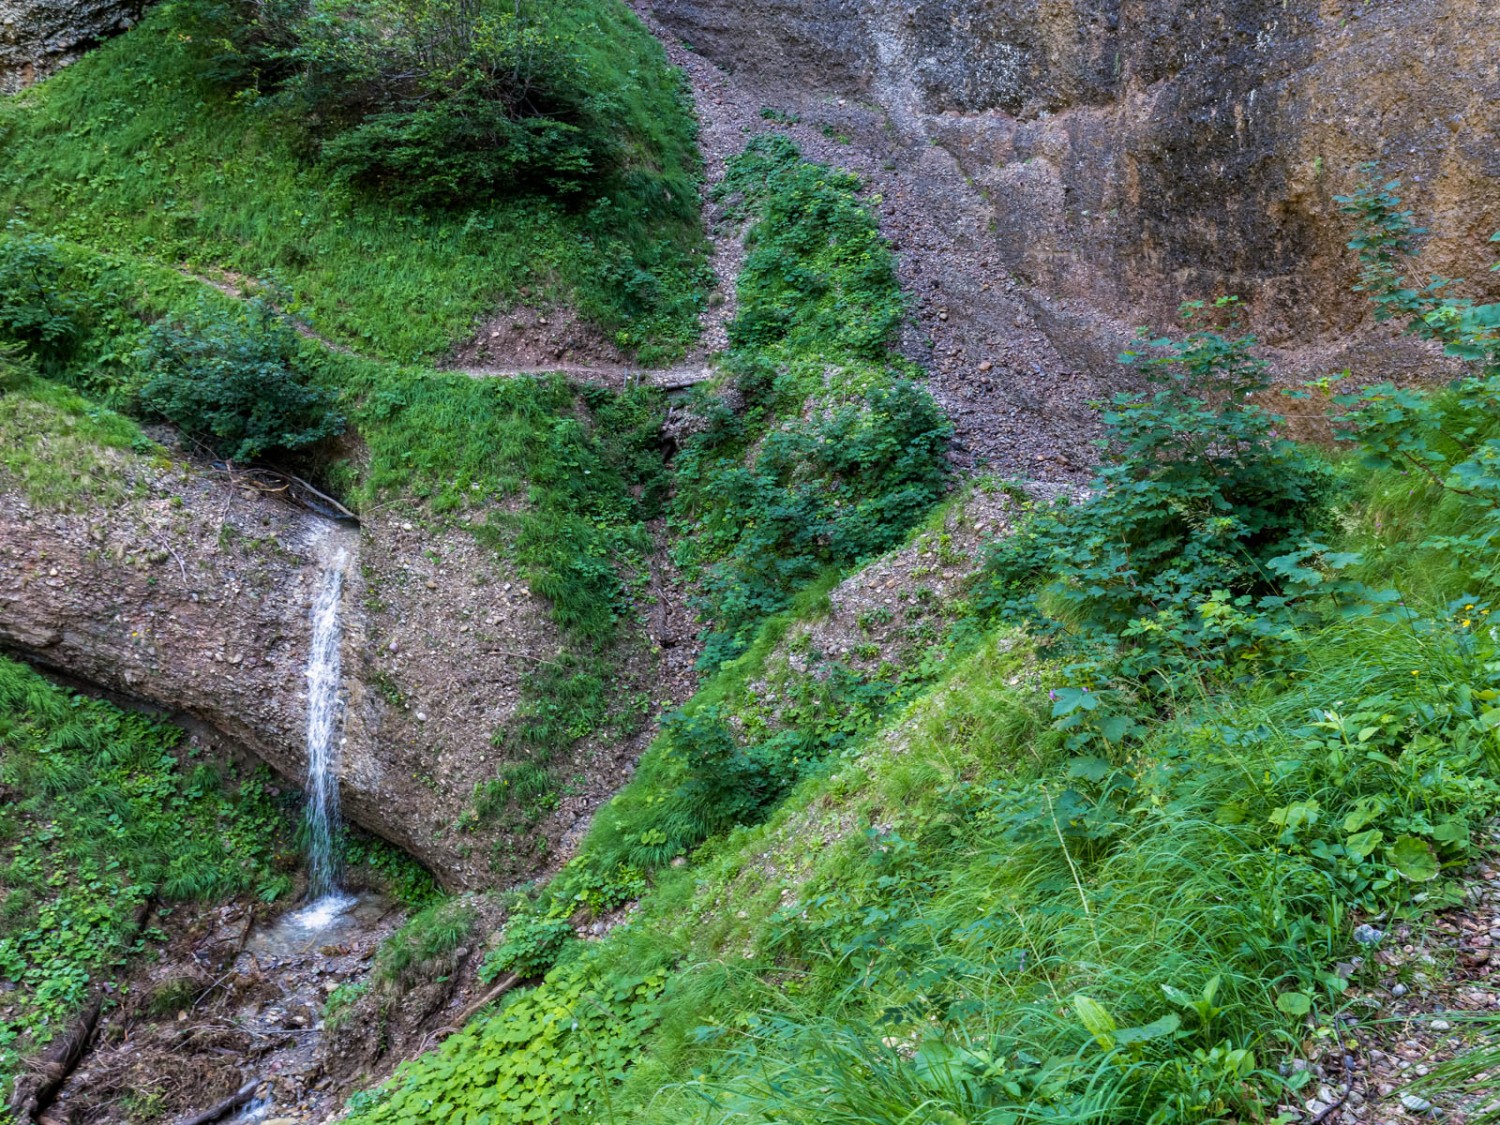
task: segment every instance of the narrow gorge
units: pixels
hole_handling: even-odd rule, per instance
[[[0,4],[0,743],[0,1125],[625,1121],[848,1124],[1491,1121],[1500,1019],[1489,961],[1500,933],[1494,605],[1500,338],[1500,30],[1479,0],[936,0],[925,2],[622,0],[171,0],[142,4]]]

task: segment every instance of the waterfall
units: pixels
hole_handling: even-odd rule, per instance
[[[306,733],[307,772],[306,781],[310,894],[316,901],[340,896],[337,834],[340,822],[338,776],[341,671],[340,664],[341,633],[340,610],[344,570],[348,553],[341,548],[318,576],[317,591],[311,613],[312,637],[307,666],[308,698]]]

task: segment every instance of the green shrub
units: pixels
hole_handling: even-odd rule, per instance
[[[152,327],[138,360],[145,374],[139,393],[141,407],[174,423],[186,433],[202,439],[226,460],[248,462],[266,455],[293,451],[338,434],[345,426],[330,392],[312,385],[299,367],[299,338],[287,319],[263,299],[254,299],[240,311],[205,302],[185,316],[160,322]]]
[[[1064,502],[1037,512],[1021,530],[995,547],[974,602],[984,611],[1052,636],[1072,653],[1090,653],[1113,673],[1160,688],[1181,674],[1215,673],[1235,655],[1254,654],[1287,619],[1282,585],[1320,549],[1309,538],[1326,524],[1334,487],[1332,471],[1316,454],[1276,434],[1281,419],[1247,400],[1268,387],[1264,364],[1252,355],[1253,338],[1197,328],[1181,340],[1152,339],[1149,352],[1127,352],[1121,359],[1141,366],[1160,389],[1144,399],[1121,395],[1105,413],[1106,458],[1091,484],[1089,498],[1076,506]],[[1101,667],[1081,667],[1082,685],[1068,688],[1058,706],[1095,710]],[[1203,312],[1201,303],[1184,306],[1189,319]]]
[[[9,342],[21,345],[44,358],[54,358],[65,354],[80,336],[77,301],[63,284],[64,260],[54,241],[38,235],[19,231],[13,223],[6,235],[0,238],[0,343]]]
[[[451,207],[473,204],[499,194],[533,189],[563,196],[600,188],[624,154],[612,128],[620,110],[575,39],[589,29],[559,25],[544,7],[479,0],[366,0],[336,4],[318,0],[304,5],[207,5],[197,18],[223,33],[217,40],[228,48],[213,56],[212,73],[232,81],[277,89],[273,101],[288,110],[289,118],[309,123],[324,160],[339,178],[409,204]]]

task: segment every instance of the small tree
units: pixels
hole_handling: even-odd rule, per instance
[[[63,286],[64,262],[57,244],[38,235],[13,231],[0,239],[0,341],[9,340],[44,358],[67,352],[80,336],[77,305]]]
[[[1056,632],[1063,621],[1081,646],[1114,649],[1117,638],[1128,638],[1117,667],[1131,677],[1159,677],[1169,669],[1200,671],[1218,665],[1226,653],[1224,632],[1206,605],[1229,599],[1241,607],[1275,594],[1284,556],[1297,551],[1322,520],[1333,481],[1330,470],[1313,454],[1277,434],[1279,418],[1250,401],[1250,396],[1269,387],[1266,366],[1252,354],[1254,339],[1196,327],[1184,337],[1147,340],[1142,350],[1125,352],[1121,361],[1142,367],[1157,389],[1145,397],[1118,396],[1104,415],[1106,455],[1084,504],[1043,510],[1018,534],[998,544],[977,602],[992,613]],[[1183,306],[1190,323],[1206,312],[1202,302]],[[1234,299],[1222,299],[1215,307],[1232,310]]]
[[[139,393],[143,409],[161,415],[187,433],[206,441],[220,456],[232,461],[251,461],[267,454],[298,449],[341,432],[345,422],[334,408],[334,395],[310,383],[298,363],[298,338],[286,318],[261,299],[249,301],[242,312],[223,309],[203,301],[191,315],[154,324],[138,358],[147,375]]]

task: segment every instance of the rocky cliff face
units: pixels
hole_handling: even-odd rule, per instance
[[[1124,326],[1167,320],[1180,300],[1235,292],[1247,300],[1262,338],[1309,366],[1365,362],[1357,336],[1330,347],[1362,323],[1366,311],[1348,291],[1352,273],[1345,228],[1331,197],[1350,188],[1363,161],[1380,161],[1382,174],[1405,179],[1407,200],[1436,234],[1422,267],[1472,278],[1496,291],[1484,241],[1500,224],[1500,31],[1487,0],[910,0],[775,0],[749,7],[727,0],[649,0],[649,13],[777,107],[790,108],[853,137],[857,147],[894,147],[893,163],[931,161],[930,148],[939,148],[961,176],[924,178],[947,197],[960,177],[987,224],[994,257],[1005,270],[1030,286],[1054,340],[1086,361],[1111,354]],[[1398,349],[1386,365],[1416,358]]]
[[[259,493],[171,462],[120,451],[102,451],[91,472],[120,486],[73,509],[37,502],[0,473],[0,647],[34,664],[203,725],[265,761],[295,785],[303,780],[309,614],[317,573],[342,545],[348,556],[343,604],[343,665],[346,700],[340,780],[346,817],[413,853],[452,888],[522,879],[553,859],[567,832],[616,788],[641,748],[630,740],[581,749],[572,790],[520,840],[472,817],[474,786],[495,776],[501,761],[490,735],[513,714],[525,670],[556,651],[558,640],[543,607],[506,563],[464,531],[424,522],[420,510],[387,506],[357,534]]]
[[[74,60],[99,41],[134,26],[149,0],[0,0],[0,93],[12,93],[42,78]]]

